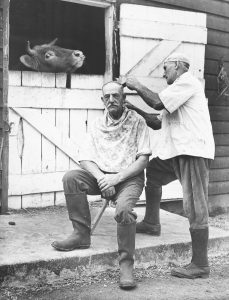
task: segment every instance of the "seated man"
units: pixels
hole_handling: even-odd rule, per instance
[[[106,112],[104,116],[95,120],[91,127],[90,133],[84,149],[80,152],[79,159],[82,169],[71,171],[65,174],[63,179],[64,191],[70,220],[72,221],[74,231],[71,236],[62,241],[56,241],[51,244],[56,249],[62,251],[69,251],[75,249],[90,248],[90,237],[91,221],[89,208],[87,200],[87,194],[91,195],[102,194],[103,197],[116,201],[116,206],[115,219],[117,223],[117,235],[120,270],[120,287],[128,289],[132,288],[136,286],[133,276],[136,224],[136,214],[133,209],[141,194],[144,186],[144,170],[148,163],[151,152],[148,129],[144,119],[134,111],[130,110],[125,107],[125,96],[122,85],[117,82],[109,82],[102,87],[103,95],[102,100],[106,108]]]

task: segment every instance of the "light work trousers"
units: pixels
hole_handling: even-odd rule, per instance
[[[115,186],[116,193],[111,200],[116,202],[116,206],[115,217],[116,222],[122,224],[129,224],[135,222],[137,217],[136,213],[133,210],[142,192],[144,185],[144,172],[141,172],[140,174],[125,181]],[[86,195],[97,195],[102,194],[98,186],[97,181],[91,174],[86,171],[82,169],[73,170],[66,173],[63,178],[64,194],[79,194],[83,193]],[[85,196],[85,201],[87,201],[86,198]]]
[[[154,158],[150,161],[146,171],[147,180],[146,185],[148,192],[152,188],[159,188],[177,179],[179,180],[182,186],[183,196],[183,206],[185,214],[189,220],[190,228],[195,229],[208,228],[208,195],[209,173],[210,159],[209,159],[184,155],[177,157],[165,160],[161,160],[160,158]]]

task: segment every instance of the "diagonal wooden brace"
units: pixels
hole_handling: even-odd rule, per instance
[[[92,223],[91,231],[91,235],[92,235],[94,231],[102,216],[105,210],[108,205],[110,200],[106,199],[102,199],[103,201],[103,205],[98,212],[94,219]]]

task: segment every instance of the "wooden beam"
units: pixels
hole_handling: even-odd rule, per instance
[[[133,68],[128,71],[127,75],[131,75],[136,76],[140,75],[141,76],[149,76],[161,63],[163,61],[182,43],[179,41],[171,41],[163,40],[150,50]]]
[[[112,5],[105,9],[105,49],[106,53],[105,72],[104,81],[107,82],[112,80],[113,78],[113,61],[114,49],[113,45],[114,41],[113,42],[114,36],[114,19],[115,7]]]
[[[75,89],[53,88],[31,87],[10,86],[9,89],[8,103],[9,107],[45,108],[82,109],[103,109],[104,106],[101,100],[101,90],[91,90]]]
[[[207,29],[203,27],[189,26],[185,25],[173,24],[166,24],[154,22],[150,22],[139,20],[127,20],[123,19],[120,23],[120,36],[129,36],[138,38],[157,39],[176,40],[178,39],[184,42],[188,42],[200,44],[207,44]]]
[[[78,4],[93,6],[104,8],[106,8],[110,6],[111,4],[116,2],[116,0],[60,0],[66,2],[70,2]]]
[[[62,179],[64,175],[67,172],[57,172],[53,173],[47,173],[29,174],[23,175],[19,174],[15,175],[9,175],[9,196],[16,195],[24,195],[29,194],[46,193],[56,191],[61,191],[63,190]]]

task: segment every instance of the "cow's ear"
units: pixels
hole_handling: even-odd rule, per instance
[[[20,60],[25,66],[34,70],[37,70],[37,64],[36,64],[34,59],[28,55],[24,55],[20,57]]]

